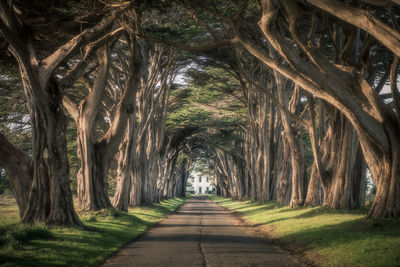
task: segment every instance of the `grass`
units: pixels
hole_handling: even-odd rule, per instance
[[[400,219],[390,220],[366,219],[367,208],[353,211],[338,211],[323,207],[313,208],[309,207],[290,209],[286,206],[276,204],[271,202],[262,204],[246,201],[235,201],[229,198],[223,198],[211,195],[212,200],[229,209],[234,210],[243,215],[244,219],[261,228],[265,234],[274,239],[278,244],[299,255],[305,262],[320,266],[400,266]]]
[[[170,214],[183,204],[186,199],[180,198],[170,199],[151,206],[132,208],[127,212],[120,212],[113,209],[107,209],[97,212],[79,214],[84,224],[101,230],[97,232],[85,230],[79,227],[48,227],[39,224],[30,226],[19,224],[18,210],[14,199],[8,194],[1,194],[0,199],[0,265],[5,266],[95,266],[111,255],[128,242],[133,240],[155,224]]]

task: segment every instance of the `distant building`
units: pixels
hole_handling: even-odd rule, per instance
[[[200,194],[204,194],[211,193],[215,192],[215,186],[212,184],[210,182],[208,177],[206,178],[199,176],[197,177],[192,177],[188,178],[188,185],[186,189],[187,192],[189,193]]]

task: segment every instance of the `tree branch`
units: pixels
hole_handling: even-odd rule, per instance
[[[59,85],[66,88],[70,87],[83,75],[84,71],[87,66],[87,61],[89,57],[101,47],[108,43],[112,43],[118,39],[122,32],[126,31],[122,27],[117,29],[110,33],[108,33],[99,39],[89,44],[85,48],[85,54],[75,66],[72,70],[71,70],[59,81]]]
[[[371,5],[383,7],[389,7],[392,3],[400,5],[400,0],[362,0],[360,1]]]
[[[178,43],[170,41],[166,39],[161,38],[161,39],[139,34],[137,36],[146,40],[159,43],[163,43],[173,47],[188,51],[208,51],[223,47],[225,46],[234,44],[238,42],[238,40],[236,37],[228,40],[224,40],[214,44],[202,46],[197,46],[197,47]]]
[[[373,36],[385,46],[394,53],[398,56],[400,56],[400,33],[386,25],[382,22],[366,11],[358,8],[351,7],[340,2],[336,0],[307,0],[308,3],[325,11],[332,15],[337,17],[348,23],[353,25],[365,31]]]
[[[91,132],[90,128],[92,128],[100,106],[101,99],[104,93],[105,89],[107,85],[107,80],[109,75],[110,59],[110,52],[108,47],[104,47],[104,48],[100,50],[98,56],[100,64],[98,74],[93,87],[91,91],[84,101],[82,105],[82,114],[81,114],[84,124],[83,128],[84,126],[88,132]]]
[[[400,61],[398,56],[396,56],[392,64],[390,72],[390,85],[393,101],[394,106],[397,114],[397,118],[399,119],[400,122],[400,96],[399,91],[397,87],[397,72]]]
[[[380,123],[380,117],[376,118],[371,114],[364,110],[357,104],[356,100],[345,91],[341,90],[341,87],[346,88],[343,84],[342,86],[337,85],[338,80],[334,80],[336,84],[332,83],[331,78],[309,64],[303,60],[296,63],[299,70],[295,70],[278,62],[272,58],[259,46],[241,34],[236,24],[232,24],[235,33],[239,38],[240,42],[247,51],[257,58],[267,66],[277,71],[287,78],[294,82],[304,89],[321,98],[329,102],[344,113],[354,124],[352,125],[357,126],[357,130],[362,130],[368,132],[373,139],[377,140],[376,143],[382,144],[383,150],[388,150],[389,146]],[[300,59],[290,51],[287,46],[285,52],[298,59]],[[262,25],[266,24],[264,19],[268,20],[270,18],[266,17],[262,19]],[[270,30],[272,26],[267,23],[266,27]],[[267,13],[268,17],[274,15]],[[271,37],[267,32],[266,37]],[[275,44],[281,46],[278,42]],[[276,39],[271,41],[277,41]]]
[[[99,38],[104,32],[110,30],[116,18],[120,16],[123,12],[127,11],[130,5],[119,10],[114,12],[109,16],[105,18],[99,23],[93,27],[85,30],[80,34],[76,36],[69,41],[58,49],[51,55],[42,61],[43,67],[46,73],[45,77],[50,77],[58,66],[62,62],[67,58],[77,52],[79,48]]]
[[[67,110],[70,115],[71,115],[75,122],[77,122],[78,121],[78,117],[79,115],[77,106],[72,99],[68,97],[68,96],[64,94],[62,100],[63,105]]]

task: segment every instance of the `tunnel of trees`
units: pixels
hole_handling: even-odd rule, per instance
[[[262,202],[275,201],[290,207],[323,205],[336,209],[352,209],[371,204],[368,217],[400,217],[400,108],[399,79],[400,33],[400,0],[394,0],[166,0],[98,1],[0,0],[0,183],[9,183],[18,204],[21,220],[25,223],[41,222],[51,225],[82,224],[74,209],[95,210],[111,207],[121,210],[184,195],[189,175],[194,168],[206,169],[213,178],[219,195]],[[77,196],[77,208],[73,203],[73,196]]]

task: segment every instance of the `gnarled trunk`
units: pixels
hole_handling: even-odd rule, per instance
[[[365,178],[360,177],[362,173],[362,155],[359,151],[359,145],[352,127],[348,120],[336,110],[334,108],[330,108],[329,122],[328,129],[321,144],[322,157],[323,167],[321,180],[324,191],[324,198],[323,205],[336,209],[353,209],[359,207],[362,199],[360,196],[364,187],[361,183]]]
[[[322,204],[323,198],[323,194],[322,190],[321,179],[324,179],[325,173],[324,167],[322,164],[320,149],[321,142],[319,136],[324,133],[325,125],[325,115],[322,101],[319,101],[318,117],[319,121],[318,134],[317,138],[316,115],[313,95],[307,94],[307,101],[309,105],[310,115],[310,121],[311,125],[308,129],[314,160],[312,165],[312,169],[306,197],[304,205],[306,206],[309,205],[314,207]]]
[[[284,65],[270,57],[264,50],[242,34],[237,26],[233,22],[232,24],[241,44],[251,53],[264,63],[309,92],[331,104],[343,113],[352,125],[358,137],[367,164],[377,184],[377,195],[368,216],[396,217],[400,216],[399,157],[400,145],[398,139],[400,124],[396,112],[385,104],[362,76],[354,68],[334,65],[314,47],[307,47],[306,42],[303,42],[305,35],[295,27],[301,15],[296,8],[296,3],[289,1],[282,1],[284,9],[279,10],[275,0],[262,0],[263,15],[260,21],[261,30],[274,48],[289,65]],[[277,15],[283,10],[287,11],[281,15],[289,20],[289,30],[295,42],[302,51],[302,55],[288,43],[287,37],[278,32],[275,22],[283,17]]]
[[[353,190],[353,175],[354,170],[355,154],[358,144],[353,130],[350,124],[346,119],[339,115],[341,119],[334,123],[335,125],[332,134],[333,134],[331,146],[331,157],[330,161],[331,169],[327,184],[324,182],[324,205],[329,206],[335,209],[352,209],[356,207],[351,194]]]
[[[277,174],[279,181],[277,196],[277,200],[278,204],[290,204],[292,185],[291,165],[289,159],[290,155],[290,151],[289,145],[286,139],[286,136],[282,133],[282,137],[283,153],[282,158],[280,161],[280,166],[278,170],[278,174]]]
[[[17,60],[20,70],[24,90],[27,100],[31,119],[32,131],[32,149],[33,177],[26,208],[22,221],[27,223],[40,222],[59,225],[64,224],[81,224],[74,210],[69,183],[69,169],[67,153],[65,132],[66,128],[66,119],[63,112],[62,103],[63,94],[58,82],[55,81],[54,72],[60,65],[78,52],[83,47],[104,36],[105,32],[111,27],[116,17],[125,11],[129,6],[122,8],[105,18],[101,22],[89,29],[83,31],[44,59],[40,59],[36,56],[31,37],[15,13],[11,1],[0,0],[0,32],[10,45],[10,50]],[[93,49],[97,45],[88,45]]]
[[[300,130],[296,130],[292,125],[286,113],[287,112],[281,112],[281,117],[286,140],[288,145],[290,154],[291,170],[291,183],[292,187],[291,192],[291,199],[288,207],[295,207],[303,205],[305,200],[305,165],[304,154],[301,147],[301,140],[302,136]],[[275,73],[275,80],[277,81],[278,93],[278,100],[280,104],[286,106],[286,95],[284,91],[283,84],[280,77],[278,73]],[[300,96],[300,88],[296,86],[293,91],[289,109],[293,113],[295,113],[297,104],[299,100]],[[284,158],[283,160],[288,160]]]
[[[318,173],[317,167],[315,161],[312,166],[312,169],[306,197],[304,205],[306,206],[310,206],[314,207],[319,206],[322,204],[323,197],[320,177]]]
[[[77,142],[78,148],[77,153],[81,162],[81,166],[77,176],[77,192],[80,208],[87,210],[97,210],[110,207],[111,203],[108,196],[108,187],[106,179],[109,164],[106,159],[109,155],[106,154],[106,143],[103,141],[95,141],[93,137],[96,129],[95,124],[95,120],[99,110],[100,103],[106,87],[109,74],[110,60],[110,51],[106,46],[99,55],[99,59],[100,65],[97,77],[93,87],[87,97],[80,105],[79,110],[77,109],[71,113],[76,114],[77,132]]]
[[[87,136],[85,132],[81,132],[78,128],[78,156],[81,161],[81,167],[78,173],[77,178],[78,185],[77,192],[80,208],[87,210],[98,210],[112,206],[108,195],[108,186],[107,182],[108,168],[109,163],[105,159],[105,151],[103,143],[92,143]]]
[[[383,151],[377,148],[376,145],[371,142],[368,135],[359,135],[362,150],[367,164],[374,179],[377,189],[374,201],[369,212],[370,217],[400,217],[400,142],[398,136],[400,129],[398,120],[389,113],[386,117],[384,126],[390,146],[387,151]]]
[[[128,124],[126,130],[126,134],[124,139],[119,148],[119,155],[117,175],[117,184],[115,193],[113,199],[112,203],[115,208],[122,211],[128,211],[128,207],[130,202],[130,195],[135,176],[135,166],[136,146],[136,136],[134,127],[135,125],[135,112],[133,112],[133,116],[128,120]]]
[[[24,82],[24,88],[27,95],[32,97],[28,98],[32,127],[33,180],[30,189],[25,212],[21,221],[27,223],[42,222],[53,225],[74,224],[81,224],[73,206],[72,197],[69,185],[69,169],[67,153],[67,144],[65,135],[66,127],[66,118],[62,110],[61,97],[61,93],[57,85],[53,83],[48,85],[43,95],[38,96],[37,91],[43,91],[38,88],[31,87],[28,83]]]

